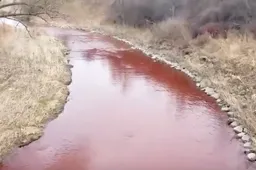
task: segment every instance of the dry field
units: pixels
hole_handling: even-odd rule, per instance
[[[70,81],[71,76],[70,71],[67,66],[67,59],[64,54],[65,47],[58,41],[52,38],[34,31],[31,31],[32,39],[24,29],[15,29],[11,26],[2,24],[0,26],[0,135],[0,160],[10,152],[13,148],[27,144],[41,136],[44,125],[50,120],[56,117],[62,110],[64,104],[65,104],[68,93],[67,85]]]

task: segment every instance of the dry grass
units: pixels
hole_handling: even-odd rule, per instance
[[[192,41],[187,23],[181,20],[176,20],[170,19],[154,26],[148,29],[142,29],[125,26],[116,25],[106,22],[102,16],[102,8],[99,13],[97,10],[93,11],[85,10],[91,6],[82,9],[77,4],[73,2],[73,6],[68,5],[63,8],[63,12],[67,14],[72,18],[73,16],[73,21],[68,24],[65,21],[52,23],[63,27],[67,26],[75,28],[82,28],[92,30],[98,30],[128,40],[137,46],[140,46],[154,54],[160,55],[172,61],[177,62],[183,67],[185,67],[195,74],[201,76],[201,84],[215,89],[220,94],[220,98],[233,109],[240,121],[249,129],[249,133],[254,137],[254,144],[256,149],[256,83],[256,42],[251,35],[239,35],[233,32],[229,32],[227,39],[218,38],[214,39],[206,35],[200,37]]]
[[[218,91],[221,96],[234,110],[237,115],[242,123],[246,125],[249,129],[252,136],[256,137],[256,83],[256,42],[251,35],[238,35],[230,32],[227,39],[217,39],[209,38],[200,46],[196,46],[195,52],[191,54],[190,59],[191,60],[185,61],[186,65],[189,65],[191,68],[210,81],[206,86],[210,86],[214,87]],[[206,61],[201,61],[202,57],[206,59]]]
[[[15,30],[9,26],[1,26],[0,33],[0,116],[0,160],[7,154],[9,153],[12,148],[26,144],[36,139],[42,134],[42,130],[46,122],[50,119],[54,118],[61,111],[66,99],[68,92],[67,85],[70,81],[70,72],[67,66],[67,60],[63,54],[64,46],[59,42],[50,37],[33,33],[35,35],[33,39],[23,30]]]

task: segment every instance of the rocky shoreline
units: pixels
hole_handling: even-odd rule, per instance
[[[228,117],[227,124],[234,130],[235,136],[235,138],[239,140],[243,145],[243,151],[249,161],[255,162],[256,160],[256,150],[253,149],[253,143],[252,138],[248,133],[248,129],[239,123],[238,118],[234,115],[236,115],[232,109],[224,100],[220,98],[220,96],[213,88],[205,86],[203,82],[202,83],[202,78],[198,75],[189,71],[189,70],[184,67],[181,67],[178,63],[169,61],[170,60],[164,59],[167,57],[161,56],[147,49],[145,49],[141,46],[135,44],[125,39],[121,38],[117,36],[112,37],[116,39],[124,42],[130,45],[135,49],[142,51],[145,55],[151,57],[154,61],[163,63],[169,65],[170,67],[175,69],[181,71],[187,75],[195,82],[197,87],[203,91],[208,95],[215,99],[217,103],[220,107],[222,112],[225,112],[229,118]],[[93,32],[102,34],[107,35],[104,31],[94,30],[91,31]]]
[[[234,138],[240,141],[243,148],[243,151],[249,161],[254,162],[256,161],[256,157],[255,142],[254,138],[250,135],[249,130],[240,123],[241,122],[236,113],[235,109],[232,108],[219,93],[217,93],[215,89],[211,87],[206,85],[205,80],[198,72],[194,71],[190,71],[186,66],[186,64],[170,61],[172,58],[169,56],[165,56],[165,54],[159,56],[159,52],[155,50],[151,50],[151,49],[139,44],[141,43],[132,42],[121,36],[110,34],[103,29],[96,27],[95,28],[91,27],[85,27],[77,26],[72,24],[70,25],[61,25],[62,28],[66,28],[75,29],[83,31],[88,31],[104,35],[111,36],[116,39],[124,42],[132,46],[133,49],[137,49],[143,52],[146,56],[151,57],[154,61],[163,63],[169,65],[170,67],[183,72],[191,78],[195,82],[197,87],[208,95],[215,99],[217,103],[220,107],[221,111],[227,114],[228,118],[226,123],[229,127],[233,129],[234,133]],[[52,27],[53,26],[61,27],[58,23],[52,23]]]

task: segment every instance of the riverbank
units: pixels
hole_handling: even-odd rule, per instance
[[[256,145],[256,117],[255,113],[256,107],[256,89],[255,85],[256,75],[256,56],[256,50],[255,41],[251,35],[242,36],[230,31],[227,39],[216,39],[206,36],[202,36],[194,40],[191,39],[187,33],[186,23],[178,21],[172,20],[160,24],[156,27],[148,29],[138,29],[126,26],[114,25],[104,21],[103,15],[98,10],[97,14],[86,7],[81,10],[78,5],[74,3],[63,8],[64,13],[68,15],[65,21],[61,20],[51,23],[56,26],[96,31],[128,41],[134,46],[141,49],[149,55],[153,55],[156,58],[160,58],[175,63],[174,66],[179,69],[185,68],[189,71],[192,77],[198,84],[201,88],[211,94],[223,108],[222,110],[227,112],[230,117],[228,124],[236,127],[241,124],[247,128],[243,128],[241,133],[247,132],[252,138],[244,144],[248,145],[251,140],[255,151]],[[77,12],[71,14],[67,11],[71,9]],[[182,70],[187,73],[188,71]],[[87,16],[82,18],[81,16]],[[243,136],[244,134],[238,135]]]
[[[68,64],[67,59],[64,53],[65,49],[61,42],[42,34],[37,30],[30,29],[31,37],[25,29],[16,29],[12,26],[2,24],[0,31],[1,36],[0,57],[0,135],[0,160],[8,154],[13,148],[25,145],[39,138],[42,134],[44,126],[47,122],[57,116],[62,110],[68,95],[68,90],[67,86],[71,80],[71,72],[67,65]]]

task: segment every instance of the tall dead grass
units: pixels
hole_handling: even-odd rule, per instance
[[[67,85],[70,81],[70,72],[66,65],[67,65],[67,60],[63,54],[64,46],[58,41],[45,35],[41,35],[35,32],[31,32],[34,38],[31,38],[25,30],[15,29],[13,27],[6,25],[1,25],[0,30],[0,135],[0,160],[9,153],[11,149],[28,143],[42,135],[42,130],[46,122],[56,116],[61,111],[66,99],[68,92]]]
[[[202,83],[206,86],[210,86],[215,88],[221,96],[222,99],[229,104],[242,124],[246,125],[254,139],[254,143],[255,145],[256,129],[256,84],[256,47],[255,40],[252,35],[239,35],[230,31],[227,38],[214,39],[210,37],[205,37],[202,43],[197,44],[199,40],[193,41],[196,45],[193,54],[192,52],[186,61],[185,60],[186,65],[203,77]]]

